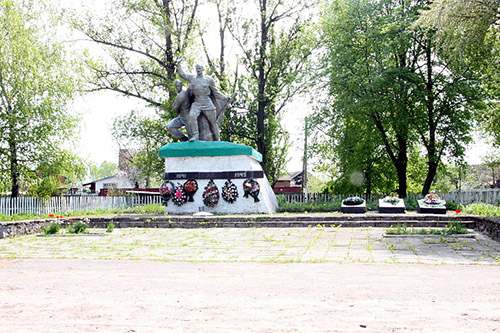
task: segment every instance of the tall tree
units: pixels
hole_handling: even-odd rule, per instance
[[[323,27],[326,51],[322,60],[323,74],[327,79],[329,95],[327,102],[331,106],[322,108],[325,112],[319,115],[317,123],[321,126],[331,124],[330,134],[337,138],[337,157],[343,157],[340,161],[343,169],[365,159],[363,172],[368,175],[380,159],[375,153],[381,149],[391,161],[397,176],[399,197],[406,197],[407,185],[408,151],[414,139],[414,134],[411,129],[411,120],[415,102],[410,96],[410,92],[415,86],[413,70],[416,65],[416,56],[419,52],[418,45],[412,44],[409,23],[416,14],[418,8],[406,6],[397,7],[395,1],[381,1],[377,2],[360,0],[361,1],[336,1],[326,6],[323,16]],[[345,146],[341,144],[347,130],[353,131],[350,145]]]
[[[482,79],[489,97],[488,108],[483,109],[477,114],[477,118],[484,129],[492,135],[496,144],[500,146],[500,107],[499,101],[500,71],[500,34],[498,29],[500,6],[500,0],[434,0],[428,9],[423,12],[417,23],[421,26],[435,31],[441,55],[450,61],[452,65],[464,66],[464,64],[474,67]]]
[[[199,1],[161,0],[113,0],[108,14],[99,18],[94,12],[81,19],[75,19],[72,24],[92,41],[101,45],[109,57],[104,61],[89,61],[88,63],[94,74],[91,91],[108,90],[116,92],[125,96],[137,98],[156,111],[156,115],[148,116],[140,115],[137,110],[131,110],[129,114],[116,120],[113,127],[113,135],[120,144],[133,144],[134,150],[138,152],[132,162],[137,170],[141,170],[140,178],[144,179],[146,185],[156,181],[163,167],[162,162],[157,153],[158,149],[170,139],[165,126],[170,119],[177,116],[172,110],[171,105],[177,93],[173,83],[176,77],[176,59],[182,55],[188,57],[188,51],[197,35],[198,23],[196,16],[199,8]]]
[[[184,55],[191,44],[197,28],[196,14],[199,6],[198,0],[191,1],[161,0],[114,0],[111,4],[110,10],[104,17],[100,17],[94,13],[90,13],[83,19],[75,18],[72,25],[85,34],[90,40],[103,46],[109,57],[110,62],[88,62],[94,73],[93,90],[111,90],[127,96],[135,97],[144,100],[148,105],[158,108],[161,114],[170,111],[170,105],[177,92],[173,85],[176,75],[176,60],[180,55]]]
[[[239,98],[235,106],[241,110],[235,123],[237,127],[235,135],[240,140],[255,147],[263,156],[263,167],[271,183],[277,181],[286,161],[286,156],[288,148],[288,134],[283,131],[280,122],[283,111],[295,94],[306,89],[305,73],[314,47],[308,28],[309,19],[306,14],[307,6],[305,1],[265,0],[255,0],[255,8],[244,7],[245,16],[232,20],[231,33],[243,52],[241,62],[245,68],[245,72],[238,81],[238,88]],[[248,15],[249,10],[256,10],[257,20]]]
[[[0,141],[0,173],[9,180],[11,194],[14,198],[20,194],[20,185],[22,181],[33,176],[42,161],[49,162],[59,153],[62,142],[71,135],[75,125],[75,119],[67,112],[66,105],[77,90],[77,82],[72,75],[71,65],[66,62],[63,48],[50,40],[53,35],[49,29],[41,32],[42,26],[48,26],[46,21],[43,25],[32,6],[23,6],[23,2],[8,0],[0,0],[0,130],[2,134]]]
[[[451,68],[438,55],[432,33],[413,27],[421,9],[425,7],[428,1],[392,0],[371,1],[367,0],[338,0],[328,6],[323,19],[327,52],[322,62],[329,85],[329,93],[335,102],[330,114],[339,113],[342,118],[333,125],[335,136],[343,135],[347,122],[368,123],[378,131],[378,139],[358,129],[359,145],[366,141],[383,147],[397,174],[399,196],[406,197],[409,153],[421,144],[427,149],[427,176],[421,192],[428,192],[444,153],[460,156],[464,153],[463,145],[468,142],[471,123],[471,108],[478,99],[477,83],[472,80],[468,68]],[[346,164],[352,163],[354,157],[347,155]],[[369,156],[373,150],[368,149],[363,153]]]

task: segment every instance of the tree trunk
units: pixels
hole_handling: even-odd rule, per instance
[[[398,182],[399,186],[398,191],[398,197],[403,199],[407,197],[407,162],[402,161],[395,164],[395,165],[397,172]]]
[[[14,140],[10,140],[9,144],[10,152],[10,163],[11,185],[11,197],[18,197],[19,195],[19,180],[20,176],[18,159],[17,152],[17,146]]]
[[[428,171],[427,175],[422,191],[422,195],[424,195],[428,194],[431,188],[434,179],[437,173],[437,170],[439,162],[428,162]]]
[[[268,42],[268,29],[266,20],[267,10],[267,0],[262,0],[260,8],[261,22],[261,31],[260,50],[258,62],[258,98],[257,121],[257,149],[262,155],[262,163],[263,169],[267,171],[266,167],[268,158],[265,140],[265,123],[267,100],[265,93],[266,87],[266,75],[265,71],[266,49]]]

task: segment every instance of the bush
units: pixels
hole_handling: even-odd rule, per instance
[[[446,210],[456,211],[457,209],[464,210],[464,206],[463,205],[459,203],[455,203],[450,201],[447,201],[446,204]]]
[[[114,221],[112,221],[108,223],[106,232],[108,233],[112,233],[114,230],[115,226],[113,222]]]
[[[42,233],[45,234],[57,234],[60,230],[61,227],[60,224],[53,222],[51,222],[42,229]]]
[[[88,225],[87,223],[78,221],[78,222],[71,223],[67,228],[67,232],[73,234],[78,234],[85,233],[88,227]]]
[[[466,213],[485,216],[494,217],[500,217],[500,207],[489,204],[479,203],[473,203],[463,208]]]

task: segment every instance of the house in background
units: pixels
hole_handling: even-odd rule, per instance
[[[127,179],[123,177],[118,177],[118,175],[114,175],[97,180],[87,183],[83,184],[84,187],[89,186],[91,194],[97,194],[101,196],[103,195],[107,195],[109,190],[115,190],[128,189],[133,188],[133,184]]]
[[[274,192],[275,194],[298,193],[302,193],[303,171],[297,171],[285,176],[280,178],[273,187]]]

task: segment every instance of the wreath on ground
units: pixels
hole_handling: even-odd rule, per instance
[[[193,197],[196,192],[198,189],[198,185],[197,181],[193,179],[190,179],[186,181],[183,186],[189,202],[194,202],[194,201]]]
[[[239,195],[238,192],[237,187],[232,181],[228,179],[225,183],[225,184],[222,188],[222,196],[223,200],[231,204],[235,202]]]
[[[256,180],[252,179],[248,179],[243,182],[244,197],[247,199],[249,195],[254,198],[254,202],[259,202],[258,196],[260,192],[260,186],[258,182]]]
[[[162,198],[162,204],[165,206],[167,206],[168,201],[171,198],[174,191],[174,184],[170,181],[166,181],[160,186],[159,191],[159,192]]]
[[[184,186],[179,183],[177,183],[177,185],[174,189],[172,196],[172,200],[175,205],[180,206],[181,206],[187,202],[187,196],[184,190]]]
[[[203,202],[205,206],[210,207],[214,207],[218,203],[220,195],[219,196],[219,191],[216,185],[213,180],[209,180],[208,184],[205,186],[203,194]]]

